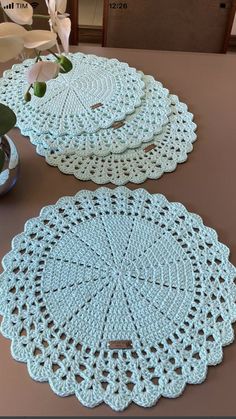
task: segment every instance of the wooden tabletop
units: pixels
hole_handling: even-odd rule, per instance
[[[175,172],[165,174],[160,180],[149,180],[140,185],[152,193],[162,193],[171,201],[178,201],[184,204],[188,210],[199,214],[204,220],[205,224],[217,230],[220,241],[226,244],[231,250],[231,260],[236,266],[236,194],[235,190],[236,170],[236,80],[236,55],[224,55],[101,48],[92,46],[80,48],[80,51],[118,59],[124,61],[161,81],[171,92],[177,94],[182,101],[187,103],[191,112],[195,115],[198,139],[194,144],[194,149],[186,162],[178,166]],[[37,216],[43,206],[55,203],[63,195],[73,195],[81,189],[95,190],[98,186],[91,182],[80,182],[72,176],[61,174],[57,168],[49,167],[43,158],[37,155],[33,145],[15,129],[10,133],[18,148],[21,160],[21,174],[15,189],[0,199],[0,259],[10,250],[12,238],[23,230],[23,226],[27,219]],[[92,409],[84,408],[74,396],[63,398],[56,396],[50,388],[48,383],[39,383],[32,380],[28,374],[26,365],[16,362],[10,355],[10,341],[0,336],[0,415],[35,416],[39,415],[60,416],[99,416],[118,415],[105,405]],[[191,415],[236,415],[236,399],[235,395],[236,381],[236,343],[224,349],[224,361],[218,366],[209,368],[207,379],[202,385],[188,385],[182,396],[176,399],[161,399],[154,408],[144,409],[132,404],[122,415],[148,416],[171,415],[182,416]],[[137,189],[138,185],[128,184],[129,189]],[[0,67],[1,72],[8,67],[10,63]]]

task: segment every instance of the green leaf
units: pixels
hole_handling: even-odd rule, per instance
[[[7,106],[4,105],[0,103],[0,136],[5,135],[11,129],[15,126],[16,122],[16,116],[14,112]]]
[[[3,150],[1,148],[0,150],[0,172],[1,174],[4,165],[5,159],[5,154]]]

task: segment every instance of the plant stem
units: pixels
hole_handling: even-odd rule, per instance
[[[58,42],[56,40],[56,46],[59,54],[61,54],[61,52]]]
[[[34,18],[38,18],[47,19],[47,20],[51,17],[49,15],[35,14],[33,16]]]
[[[33,86],[33,84],[30,84],[26,92],[27,94]]]
[[[54,56],[58,59],[61,58],[59,56],[50,49],[48,51]]]
[[[35,50],[35,53],[37,57],[36,58],[36,64],[38,61],[42,61],[41,55],[41,51],[39,51]]]

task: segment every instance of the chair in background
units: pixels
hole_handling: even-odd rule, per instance
[[[133,48],[185,51],[225,53],[227,49],[236,8],[236,0],[122,0],[118,1],[110,0],[104,0],[104,9],[103,46],[110,47]]]

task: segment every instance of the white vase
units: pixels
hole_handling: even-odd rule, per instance
[[[13,188],[18,178],[19,172],[19,155],[15,145],[8,135],[3,135],[5,136],[0,137],[0,147],[4,152],[5,158],[3,167],[0,173],[0,196],[5,194]]]

